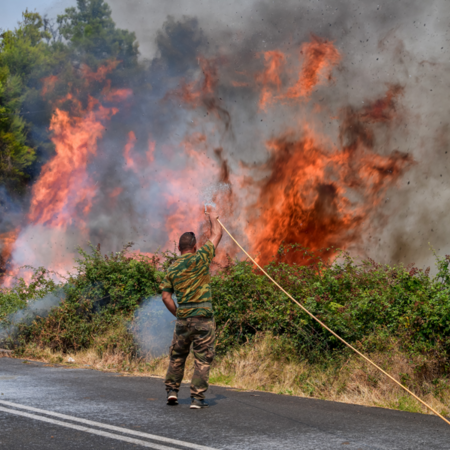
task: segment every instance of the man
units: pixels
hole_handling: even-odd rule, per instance
[[[211,236],[204,246],[197,250],[196,236],[191,232],[184,233],[180,238],[178,247],[181,255],[169,268],[166,276],[161,285],[163,302],[172,314],[177,317],[173,340],[170,349],[170,362],[165,381],[166,389],[168,395],[167,404],[172,405],[178,405],[178,393],[184,374],[185,363],[192,343],[195,360],[194,372],[190,386],[191,398],[191,409],[199,409],[207,407],[208,403],[204,400],[208,384],[210,368],[215,353],[215,323],[212,310],[209,267],[222,236],[222,229],[217,220],[217,214],[210,213]],[[175,293],[178,304],[178,309],[171,296]]]

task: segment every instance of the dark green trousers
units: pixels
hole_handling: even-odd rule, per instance
[[[208,388],[208,382],[210,369],[215,353],[215,322],[213,318],[193,317],[184,319],[177,319],[172,344],[170,348],[170,361],[165,381],[166,391],[173,390],[178,391],[184,375],[185,363],[190,351],[192,345],[195,360],[194,367],[194,372],[190,386],[191,396],[200,399],[205,398],[205,393]]]

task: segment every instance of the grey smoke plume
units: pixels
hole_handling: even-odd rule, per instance
[[[228,194],[231,192],[231,186],[227,183],[216,183],[218,184],[211,185],[206,187],[203,192],[203,202],[205,206],[211,206],[215,208],[217,206],[214,200],[218,195],[223,193]]]
[[[373,217],[359,250],[383,262],[415,262],[421,265],[433,264],[429,243],[441,253],[450,252],[450,241],[446,223],[448,216],[446,205],[450,202],[450,181],[448,174],[450,131],[449,119],[450,65],[450,43],[449,39],[450,3],[445,0],[435,0],[424,2],[418,0],[380,1],[343,0],[330,2],[320,1],[297,1],[271,2],[258,0],[221,2],[204,2],[177,0],[166,3],[110,0],[113,16],[120,26],[132,26],[141,44],[142,57],[153,58],[161,55],[161,48],[157,45],[164,40],[159,26],[170,15],[172,22],[183,21],[183,16],[195,17],[198,22],[198,27],[207,38],[209,48],[221,49],[228,48],[236,71],[245,70],[252,54],[281,45],[285,48],[307,39],[310,33],[333,40],[345,58],[334,90],[325,94],[323,102],[329,105],[339,104],[344,100],[353,105],[361,105],[366,99],[381,92],[387,83],[398,83],[406,88],[403,104],[409,118],[383,147],[403,150],[412,154],[417,163],[383,201],[382,216]],[[268,121],[264,118],[264,127],[260,126],[258,114],[245,105],[247,98],[243,98],[238,112],[233,107],[233,126],[237,139],[231,154],[251,164],[265,159],[266,153],[256,145],[258,132],[267,137],[281,122],[290,120],[278,113]],[[329,130],[331,136],[336,132],[330,125]]]
[[[161,296],[155,296],[143,301],[136,313],[130,329],[138,346],[140,355],[149,358],[154,358],[168,353],[170,346],[174,329],[175,322],[175,318],[167,309],[163,303]]]
[[[101,242],[104,251],[119,251],[124,242],[134,241],[136,249],[147,253],[171,245],[183,231],[199,231],[201,225],[195,203],[202,209],[202,190],[213,183],[230,183],[233,195],[226,201],[239,207],[227,209],[226,223],[246,247],[253,241],[246,233],[258,220],[259,211],[251,208],[259,194],[260,185],[274,168],[266,166],[269,156],[266,142],[275,136],[300,133],[305,122],[328,138],[328,145],[340,145],[340,112],[344,108],[358,109],[368,102],[384,97],[388,85],[400,85],[404,93],[398,107],[401,118],[392,128],[373,127],[378,155],[388,155],[396,151],[411,155],[417,163],[379,201],[361,230],[361,236],[349,249],[360,255],[368,255],[382,262],[399,262],[429,265],[432,259],[429,242],[441,253],[450,252],[446,206],[450,199],[450,180],[448,176],[450,129],[449,27],[450,3],[445,0],[424,1],[414,0],[373,2],[368,0],[267,2],[263,1],[200,2],[192,0],[176,0],[169,2],[129,0],[109,0],[117,25],[137,32],[145,71],[129,78],[129,87],[134,93],[131,104],[121,108],[106,126],[95,157],[89,164],[88,174],[95,183],[95,200],[82,228],[70,223],[66,228],[50,229],[43,225],[23,224],[13,255],[15,265],[42,265],[60,270],[71,268],[76,247],[88,241]],[[329,84],[315,88],[309,103],[274,106],[268,113],[258,110],[258,93],[250,86],[245,86],[245,76],[262,70],[262,51],[278,49],[297,62],[300,45],[311,39],[311,33],[332,41],[343,57]],[[184,85],[202,78],[201,56],[222,64],[216,91],[197,108],[186,107],[172,93]],[[130,131],[135,135],[131,152],[135,165],[126,165],[123,150],[130,141]],[[145,163],[151,142],[155,142],[152,163]],[[231,245],[225,235],[221,248]],[[321,109],[311,118],[317,104]],[[239,88],[232,88],[234,82],[240,83]]]
[[[4,324],[0,324],[0,346],[8,345],[8,343],[14,340],[17,334],[18,328],[20,324],[29,325],[38,317],[43,318],[47,317],[52,308],[58,306],[61,301],[65,299],[65,293],[63,289],[58,289],[39,299],[30,301],[26,308],[18,311],[8,317]]]

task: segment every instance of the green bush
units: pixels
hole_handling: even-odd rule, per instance
[[[265,270],[310,311],[343,338],[352,344],[362,346],[368,351],[375,350],[374,345],[382,345],[383,339],[374,340],[373,336],[393,335],[402,337],[406,349],[413,351],[434,351],[442,361],[447,361],[450,354],[450,281],[448,268],[450,257],[437,259],[438,273],[434,278],[429,277],[429,271],[424,272],[413,267],[380,265],[370,260],[357,264],[349,255],[343,254],[339,261],[329,265],[317,260],[316,264],[308,266],[290,265],[279,261],[270,263]],[[282,293],[264,276],[254,271],[251,262],[240,262],[224,269],[213,278],[213,294],[216,318],[222,349],[248,341],[258,332],[263,331],[291,339],[300,355],[310,358],[322,358],[325,353],[342,348],[343,344],[323,328]]]
[[[51,277],[52,273],[48,271],[45,268],[41,267],[33,270],[33,274],[29,283],[26,283],[23,278],[17,280],[16,284],[10,288],[1,288],[0,293],[0,323],[9,323],[8,318],[14,313],[26,307],[29,301],[40,299],[57,288],[58,284]]]
[[[388,336],[400,338],[406,351],[433,354],[445,370],[448,366],[450,351],[450,257],[437,258],[438,274],[430,278],[429,272],[412,267],[381,265],[369,260],[357,263],[345,253],[333,264],[326,264],[312,255],[305,254],[313,263],[307,266],[283,263],[283,252],[304,250],[291,248],[282,250],[278,258],[266,267],[267,272],[310,311],[347,341],[367,352],[382,350]],[[109,255],[102,255],[99,247],[91,247],[91,252],[80,251],[75,273],[60,285],[50,280],[44,269],[36,271],[31,284],[27,285],[22,280],[14,289],[3,290],[0,296],[0,318],[57,288],[63,290],[65,298],[58,307],[53,308],[47,317],[36,317],[32,323],[22,325],[20,331],[20,345],[31,342],[65,352],[89,347],[98,336],[106,335],[115,329],[125,330],[142,300],[158,293],[160,281],[169,265],[176,259],[175,255],[167,253],[151,258],[128,254],[129,244],[120,252]],[[280,338],[296,357],[325,361],[346,347],[290,300],[250,263],[230,261],[228,266],[219,270],[212,278],[213,301],[218,332],[218,351],[222,352],[253,339],[260,331]],[[122,332],[104,345],[134,354],[137,351],[128,332]]]
[[[143,256],[131,257],[127,252],[129,246],[124,247],[123,251],[108,255],[102,255],[99,247],[91,247],[91,253],[80,250],[80,258],[76,260],[75,272],[64,283],[58,284],[47,280],[48,286],[37,290],[27,287],[21,279],[19,283],[24,289],[15,288],[14,292],[22,292],[21,296],[27,296],[30,303],[42,297],[51,290],[59,289],[62,294],[62,300],[58,306],[53,308],[46,317],[35,317],[31,323],[23,323],[19,325],[20,342],[21,346],[31,342],[65,352],[89,347],[97,337],[123,325],[126,321],[130,319],[141,300],[156,294],[161,276],[157,269],[157,260]],[[0,305],[7,305],[12,291],[4,291],[0,297]],[[130,351],[134,351],[128,342],[124,346]],[[123,342],[119,341],[114,345],[123,347]],[[19,305],[19,299],[14,305]]]

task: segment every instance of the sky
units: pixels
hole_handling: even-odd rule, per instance
[[[51,18],[56,18],[56,14],[62,14],[65,8],[76,4],[75,0],[16,0],[12,1],[8,0],[0,0],[1,9],[0,20],[0,28],[4,30],[9,29],[14,29],[22,18],[22,13],[27,8],[31,11],[35,10],[42,15],[47,15]]]

